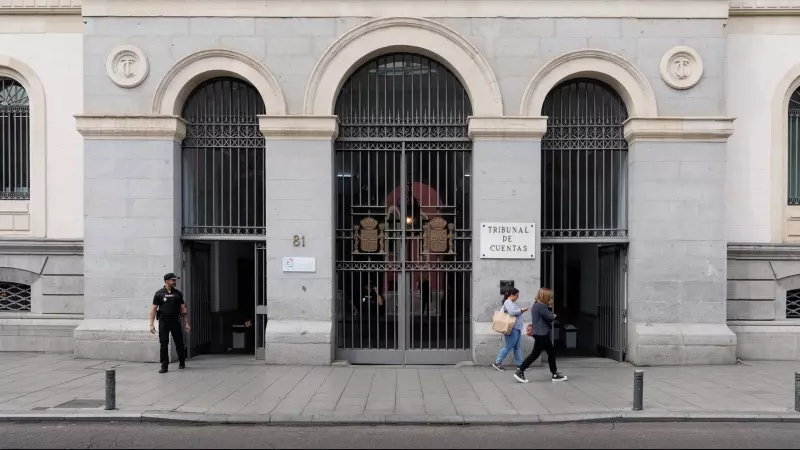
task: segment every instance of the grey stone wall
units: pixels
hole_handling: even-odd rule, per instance
[[[499,83],[506,115],[517,115],[524,90],[534,74],[548,61],[567,52],[589,48],[599,49],[617,53],[635,64],[647,77],[655,92],[661,116],[687,116],[722,115],[725,110],[725,54],[726,44],[724,20],[585,19],[562,18],[526,19],[504,18],[474,18],[470,19],[442,19],[441,22],[459,32],[477,47],[492,66]],[[696,87],[685,91],[674,90],[663,82],[660,75],[660,60],[668,49],[679,45],[685,45],[695,48],[704,60],[704,77]]]
[[[500,280],[513,280],[521,295],[519,302],[524,308],[531,305],[540,286],[540,243],[537,238],[534,260],[513,260],[479,259],[481,222],[531,222],[539,224],[541,188],[540,178],[541,156],[541,140],[474,140],[472,181],[473,203],[473,290],[472,294],[473,316],[473,359],[476,364],[490,364],[494,361],[502,344],[502,337],[491,329],[492,314],[501,306]],[[526,348],[532,346],[532,339],[525,339]],[[528,316],[526,323],[531,322]]]
[[[76,356],[97,359],[158,360],[157,340],[149,336],[147,321],[153,294],[161,285],[164,273],[172,271],[181,273],[180,228],[180,146],[172,140],[84,140],[85,174],[85,321],[76,332]],[[130,340],[139,340],[141,345],[132,345]],[[133,321],[126,324],[115,320]],[[121,328],[111,332],[117,325]]]
[[[523,92],[536,71],[549,60],[569,51],[588,48],[602,49],[620,54],[635,64],[648,78],[656,94],[661,115],[674,116],[722,115],[725,111],[724,73],[726,40],[724,20],[558,19],[517,19],[495,18],[451,19],[434,19],[457,31],[477,47],[490,64],[499,82],[507,115],[517,115]],[[84,68],[85,72],[84,111],[93,114],[138,114],[151,112],[154,92],[167,71],[179,60],[197,51],[219,47],[240,51],[261,62],[278,78],[286,98],[290,115],[300,113],[309,76],[319,58],[335,39],[367,19],[350,17],[334,19],[289,18],[279,19],[253,18],[86,18],[84,42]],[[704,61],[704,78],[693,89],[682,91],[669,88],[660,78],[660,60],[667,50],[678,45],[687,45],[696,49]],[[138,45],[147,55],[150,62],[150,74],[143,84],[133,89],[123,89],[113,84],[105,74],[105,61],[113,47],[127,43]]]
[[[735,340],[726,326],[726,243],[724,221],[726,143],[680,142],[635,142],[629,148],[629,228],[630,238],[628,282],[629,359],[638,364],[690,364],[707,357],[709,362],[732,362]],[[652,338],[651,333],[668,333],[675,338],[668,342]],[[706,347],[697,354],[691,354],[693,346]],[[651,324],[671,324],[668,328]],[[705,324],[698,327],[687,324]]]
[[[268,326],[266,332],[265,358],[267,363],[319,365],[329,364],[332,358],[333,259],[333,152],[331,140],[267,140],[266,174],[267,180],[267,284]],[[283,273],[282,268],[282,257],[312,257],[316,259],[316,273]],[[293,246],[294,235],[305,237],[305,246]]]
[[[83,314],[83,272],[82,243],[78,241],[7,239],[0,241],[0,280],[31,285],[31,312],[0,312],[0,351],[72,352],[74,347],[73,332],[80,322]]]

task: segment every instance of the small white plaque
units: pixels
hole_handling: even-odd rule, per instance
[[[283,257],[282,262],[282,268],[283,272],[316,272],[316,259],[312,257]]]
[[[480,233],[480,259],[535,259],[535,253],[536,232],[534,223],[528,222],[526,223],[482,223]]]

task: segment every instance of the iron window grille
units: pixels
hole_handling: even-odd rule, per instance
[[[619,240],[627,238],[627,142],[624,137],[623,124],[628,115],[624,102],[611,87],[599,81],[588,79],[576,79],[561,84],[548,94],[542,112],[548,119],[547,131],[542,140],[542,239],[560,240],[589,239]]]
[[[800,289],[796,289],[787,292],[786,297],[786,317],[794,319],[800,319]]]
[[[787,185],[788,191],[788,205],[800,205],[800,87],[790,97],[788,112],[788,181]]]
[[[31,287],[27,284],[8,282],[0,282],[0,312],[27,312],[31,311]]]
[[[225,77],[212,79],[197,87],[188,98],[181,115],[187,122],[187,134],[182,145],[183,220],[182,235],[189,237],[214,236],[264,236],[266,232],[265,221],[265,140],[259,130],[258,115],[265,114],[265,106],[259,93],[253,86],[239,79]]]
[[[7,77],[0,77],[0,199],[13,200],[30,199],[30,114],[28,94],[23,86],[15,80]]]

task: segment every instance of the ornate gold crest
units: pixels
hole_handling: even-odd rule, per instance
[[[438,216],[431,220],[424,226],[423,233],[423,253],[439,253],[454,254],[454,233],[455,225],[451,223],[449,224],[442,217]]]
[[[360,225],[354,225],[354,240],[353,253],[385,253],[385,223],[380,223],[372,217],[366,217],[360,221]]]

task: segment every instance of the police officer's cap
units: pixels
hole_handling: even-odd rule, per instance
[[[181,277],[177,277],[174,273],[168,273],[164,275],[164,281],[172,280],[174,279],[178,279]]]

